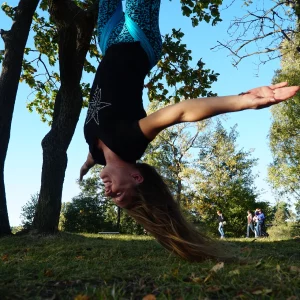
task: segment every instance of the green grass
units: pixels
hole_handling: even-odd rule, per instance
[[[299,299],[300,291],[300,239],[275,241],[268,239],[238,239],[226,240],[226,243],[233,243],[242,256],[248,257],[247,263],[234,263],[221,265],[216,272],[210,270],[218,263],[211,261],[207,261],[203,263],[190,263],[182,260],[168,253],[150,237],[111,235],[74,235],[63,233],[53,237],[21,236],[8,237],[0,239],[0,299],[74,299],[78,300],[97,299],[143,299],[145,295],[153,294],[146,300],[155,299],[210,299],[285,299],[294,300]]]

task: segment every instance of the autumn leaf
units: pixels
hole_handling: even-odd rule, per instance
[[[239,250],[242,252],[252,252],[252,249],[248,247],[244,247]]]
[[[156,296],[152,294],[149,294],[145,296],[141,299],[144,300],[156,300]]]
[[[89,300],[90,298],[90,297],[86,295],[82,295],[80,294],[76,296],[75,296],[74,300]]]
[[[276,269],[277,272],[280,272],[281,268],[280,265],[277,264]]]
[[[198,284],[202,283],[204,278],[202,276],[202,278],[198,276],[195,275],[195,273],[191,273],[191,276],[185,281],[189,282],[198,283]]]
[[[205,278],[204,283],[208,281],[212,276],[213,274],[218,272],[219,271],[224,268],[224,262],[221,262],[217,263],[214,267],[213,266],[209,272],[208,276]]]
[[[300,267],[294,266],[290,266],[290,272],[295,273],[300,273]]]
[[[257,268],[261,266],[262,264],[262,260],[261,259],[256,263],[255,267]]]
[[[55,276],[54,275],[54,274],[53,270],[49,269],[45,270],[44,271],[44,276],[49,277]]]
[[[211,273],[204,279],[204,283],[208,281],[212,276],[212,273]]]
[[[229,272],[230,277],[231,276],[235,275],[239,275],[240,273],[239,269],[236,269]]]
[[[259,288],[252,291],[253,296],[254,295],[260,295],[264,294],[264,295],[272,293],[272,289]]]
[[[203,280],[199,277],[194,277],[196,278],[192,278],[192,282],[197,283],[201,283],[202,281]]]
[[[232,299],[246,299],[248,298],[244,295],[244,291],[239,291],[238,294]]]
[[[179,272],[179,269],[177,268],[172,270],[172,275],[175,277],[177,277]]]
[[[224,262],[220,262],[214,266],[210,271],[211,272],[215,272],[215,273],[219,271],[224,268]]]
[[[3,261],[8,261],[9,257],[9,256],[10,255],[6,254],[2,256],[1,259]]]
[[[252,294],[256,295],[260,295],[264,292],[260,289],[252,291]]]
[[[211,286],[207,288],[206,291],[209,292],[216,292],[222,289],[221,288],[220,286]]]

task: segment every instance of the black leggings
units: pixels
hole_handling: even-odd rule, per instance
[[[159,27],[159,12],[161,0],[127,0],[125,14],[123,12],[121,0],[100,0],[99,6],[98,25],[98,37],[101,50],[104,55],[107,49],[114,44],[139,41],[147,54],[152,68],[157,62],[158,62],[161,56],[162,42]]]

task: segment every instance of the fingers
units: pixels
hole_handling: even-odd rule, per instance
[[[81,171],[80,174],[79,181],[82,182],[84,174],[83,175]]]
[[[293,92],[295,94],[300,90],[300,86],[292,86],[290,87],[289,87],[292,93]]]
[[[88,171],[87,169],[86,171],[86,167],[85,164],[81,167],[80,171],[80,175],[79,179],[80,183],[82,181],[84,176]]]
[[[288,83],[286,82],[282,82],[274,85],[270,85],[270,88],[274,90],[275,89],[284,87],[288,85]]]
[[[288,99],[292,97],[299,91],[300,87],[298,86],[290,86],[292,87],[281,88],[283,89],[278,89],[274,90],[274,95],[275,99],[280,100],[284,100]]]

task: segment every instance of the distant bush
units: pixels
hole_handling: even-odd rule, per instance
[[[290,239],[300,235],[300,228],[298,227],[299,225],[293,222],[285,222],[287,223],[271,226],[268,230],[268,232],[270,236],[270,238],[277,239]]]
[[[103,231],[116,231],[116,226],[110,221],[106,221],[105,218],[106,208],[101,201],[99,201],[98,197],[89,197],[82,195],[73,198],[71,202],[66,203],[63,208],[63,219],[61,223],[61,226],[64,231],[73,232],[96,233]]]

